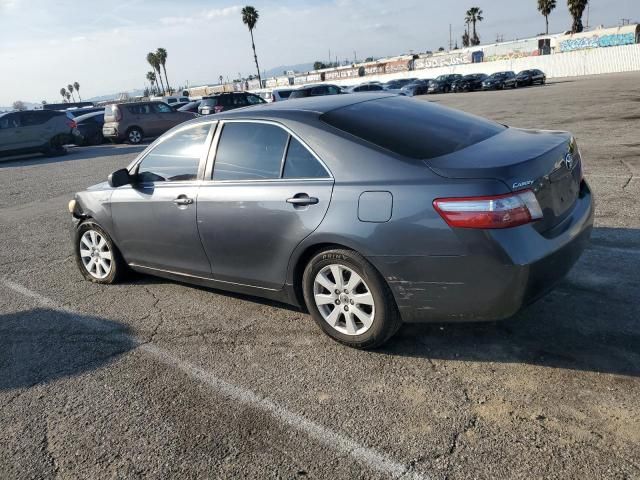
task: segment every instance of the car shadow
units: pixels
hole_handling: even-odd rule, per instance
[[[54,157],[48,157],[41,154],[34,154],[11,157],[0,157],[0,169],[5,168],[11,168],[36,165],[42,165],[62,163],[72,161],[81,161],[101,157],[105,157],[140,153],[150,144],[146,141],[139,145],[115,145],[107,144],[95,146],[83,147],[67,147],[67,154]]]
[[[21,388],[27,388],[37,384],[47,383],[95,370],[109,363],[119,356],[135,348],[137,344],[129,332],[128,328],[117,322],[93,316],[78,315],[46,308],[38,308],[0,315],[0,391]]]
[[[567,278],[551,293],[512,318],[501,322],[442,324],[406,324],[391,342],[376,352],[380,354],[473,362],[525,363],[549,367],[636,376],[640,376],[640,254],[640,231],[633,229],[609,228],[595,228],[591,244]]]

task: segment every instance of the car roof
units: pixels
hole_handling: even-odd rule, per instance
[[[233,110],[215,115],[216,118],[236,118],[240,117],[251,118],[255,118],[282,117],[282,112],[312,112],[320,115],[336,109],[364,102],[390,97],[394,97],[397,95],[379,92],[381,93],[364,93],[356,95],[330,95],[287,100],[286,102],[279,102],[257,105]]]
[[[95,111],[97,112],[92,112],[75,117],[74,121],[78,122],[76,123],[81,123],[81,122],[90,118],[100,116],[104,116],[104,111]]]

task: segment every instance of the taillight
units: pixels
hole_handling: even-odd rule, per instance
[[[222,105],[218,105],[214,107],[214,113],[219,113],[223,111],[224,107]]]
[[[72,129],[77,128],[77,122],[74,120],[68,119],[66,123],[67,123],[68,127]]]
[[[459,228],[494,229],[514,227],[532,222],[543,217],[542,211],[533,191],[526,190],[503,195],[476,197],[450,198],[435,199],[433,203],[435,209],[449,226]]]

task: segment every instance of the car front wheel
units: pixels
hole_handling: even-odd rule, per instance
[[[402,324],[391,290],[381,276],[367,260],[356,252],[348,250],[336,249],[320,252],[311,259],[303,274],[303,286],[305,302],[309,311],[316,322],[325,333],[339,342],[351,347],[364,349],[379,347],[395,334]]]
[[[109,235],[96,223],[90,220],[82,223],[76,230],[74,250],[77,265],[83,276],[88,280],[95,283],[106,284],[116,283],[126,269],[126,265],[120,254]]]

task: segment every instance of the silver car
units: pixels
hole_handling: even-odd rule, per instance
[[[532,131],[511,128],[427,102],[394,95],[364,93],[300,99],[232,111],[187,122],[159,138],[125,169],[114,172],[107,181],[75,195],[69,206],[74,222],[74,247],[79,269],[87,280],[99,283],[115,283],[129,269],[186,282],[269,298],[306,308],[325,333],[345,344],[360,348],[376,347],[390,338],[404,322],[484,320],[505,319],[552,288],[568,272],[587,244],[593,224],[593,199],[583,175],[580,150],[569,133]]]

